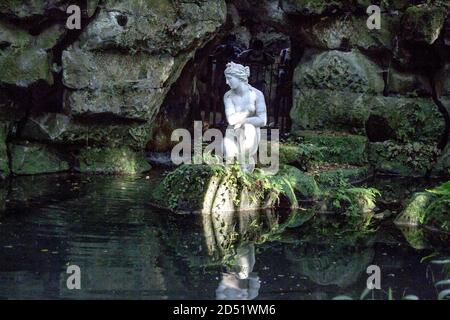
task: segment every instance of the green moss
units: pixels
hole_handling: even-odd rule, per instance
[[[0,177],[4,177],[8,176],[10,172],[9,165],[9,161],[7,149],[6,139],[7,137],[8,125],[4,123],[0,123]]]
[[[450,230],[450,180],[433,189],[426,191],[433,195],[434,199],[428,207],[425,213],[425,218],[423,222],[424,224],[449,232]]]
[[[397,174],[406,176],[425,175],[428,170],[432,168],[433,160],[439,152],[436,145],[417,142],[407,143],[403,144],[388,140],[384,142],[374,143],[369,143],[369,162],[377,171],[385,173]]]
[[[428,242],[425,232],[422,228],[414,226],[399,226],[399,228],[411,247],[417,250],[420,250],[425,249],[430,247],[430,244]]]
[[[350,1],[324,0],[284,0],[283,3],[285,10],[289,10],[289,12],[293,12],[305,14],[306,13],[316,15],[320,15],[327,11],[332,11],[337,9],[341,9],[347,7],[350,3]]]
[[[420,192],[414,194],[409,202],[403,211],[396,218],[394,222],[399,225],[418,225],[424,223],[426,208],[429,206],[433,199],[433,195],[429,193],[425,192]]]
[[[290,112],[290,116],[292,120],[292,132],[297,132],[301,130],[319,130],[323,129],[328,130],[344,130],[348,132],[356,130],[361,133],[364,132],[364,125],[370,114],[369,110],[368,97],[361,93],[344,92],[326,89],[326,90],[309,89],[301,91],[295,90],[294,104]]]
[[[154,192],[153,198],[159,204],[177,211],[188,212],[234,211],[245,210],[254,210],[273,206],[280,195],[284,194],[289,200],[292,206],[297,206],[297,200],[290,182],[283,175],[269,176],[257,168],[252,174],[242,172],[238,165],[225,166],[219,165],[192,165],[184,164],[167,174],[160,186]]]
[[[173,209],[194,210],[198,210],[202,208],[209,185],[211,179],[214,177],[221,179],[225,176],[224,168],[220,166],[198,165],[186,165],[186,164],[179,167],[173,171],[167,174],[163,181],[153,194],[153,198],[161,205],[167,206]]]
[[[296,192],[301,198],[317,198],[321,195],[321,191],[313,177],[307,175],[302,172],[298,169],[292,166],[285,165],[280,168],[279,175],[285,178]]]
[[[422,4],[420,5],[412,6],[408,7],[402,20],[403,29],[403,35],[406,39],[416,41],[422,41],[431,44],[438,38],[449,10],[442,6],[435,6],[427,4]]]
[[[302,131],[297,134],[303,142],[311,144],[321,148],[322,160],[331,163],[337,163],[357,165],[363,165],[367,163],[367,159],[366,146],[368,141],[366,137],[357,135],[344,134],[329,132],[306,131]]]
[[[134,151],[126,147],[119,147],[117,148],[85,148],[81,150],[78,157],[79,165],[79,171],[83,173],[121,174],[138,174],[150,170],[150,166],[146,161],[143,154]]]
[[[131,123],[123,124],[89,121],[78,121],[62,114],[48,113],[43,114],[38,117],[30,117],[23,128],[22,132],[22,136],[26,138],[57,143],[97,147],[108,147],[112,148],[116,147],[127,146],[137,150],[143,150],[150,138],[152,125],[151,123]]]
[[[47,51],[50,42],[49,37],[58,38],[62,32],[56,32],[53,28],[48,31],[44,31],[42,36],[34,38],[25,31],[4,23],[0,23],[0,45],[5,45],[5,49],[0,50],[0,68],[2,71],[0,74],[0,82],[24,87],[39,80],[45,80],[49,85],[53,84],[53,78],[50,67],[50,57]]]
[[[53,84],[53,79],[50,67],[50,58],[46,51],[38,49],[25,49],[17,51],[13,49],[7,49],[4,51],[0,51],[0,68],[2,72],[0,75],[0,82],[24,87],[38,80],[45,80],[49,85]]]
[[[14,48],[22,48],[26,47],[30,45],[33,37],[28,33],[24,30],[22,30],[12,25],[0,21],[0,43],[7,44]]]
[[[339,214],[343,215],[347,224],[353,228],[360,230],[370,230],[373,215],[373,211],[376,205],[375,202],[377,197],[381,195],[379,191],[374,188],[354,187],[344,183],[337,188],[330,191],[329,198],[335,211]]]
[[[375,130],[393,131],[391,139],[401,142],[435,142],[437,137],[441,134],[444,129],[445,125],[444,121],[436,106],[431,98],[417,98],[387,97],[377,96],[369,101],[371,110],[370,115],[375,115],[385,120],[389,128],[383,126],[371,128]]]
[[[403,211],[396,218],[394,222],[399,225],[412,225],[414,226],[423,225],[444,231],[450,231],[450,182],[447,182],[439,186],[426,192],[420,192],[414,193]]]
[[[319,185],[324,188],[331,188],[339,186],[343,182],[352,182],[364,179],[370,176],[371,172],[368,166],[362,167],[339,168],[331,170],[320,172],[315,175],[315,177]]]
[[[11,145],[11,170],[14,174],[21,175],[29,175],[36,174],[60,172],[69,170],[69,164],[59,156],[59,154],[53,149],[44,145],[34,144],[27,144],[23,145]]]
[[[298,142],[295,138],[286,142],[279,143],[279,160],[280,164],[294,164],[299,167],[304,171],[306,171],[312,167],[315,164],[319,163],[323,158],[322,150],[325,149],[309,143],[304,143]]]

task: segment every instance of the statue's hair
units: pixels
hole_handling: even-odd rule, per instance
[[[240,64],[237,64],[233,62],[229,62],[226,66],[226,68],[224,72],[225,75],[231,75],[247,83],[248,83],[248,78],[250,75],[250,69],[248,66],[244,66]]]

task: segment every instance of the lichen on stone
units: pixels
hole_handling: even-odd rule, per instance
[[[139,174],[150,170],[151,168],[145,159],[143,153],[134,151],[126,147],[108,148],[94,148],[88,147],[81,150],[78,157],[77,157],[79,164],[78,170],[82,173],[107,174]]]

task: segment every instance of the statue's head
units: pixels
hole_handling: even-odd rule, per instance
[[[233,62],[231,62],[226,65],[226,68],[224,72],[226,79],[226,83],[230,86],[231,90],[236,88],[243,82],[247,84],[248,82],[248,78],[250,75],[250,70],[248,66],[244,66],[240,64],[237,64]]]

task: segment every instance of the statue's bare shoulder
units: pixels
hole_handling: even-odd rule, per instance
[[[232,93],[232,90],[227,91],[224,95],[224,100],[227,99],[229,99]]]
[[[256,93],[256,97],[259,99],[262,99],[260,98],[264,99],[264,95],[261,91],[256,88],[252,86],[250,86],[253,92],[254,91]]]

